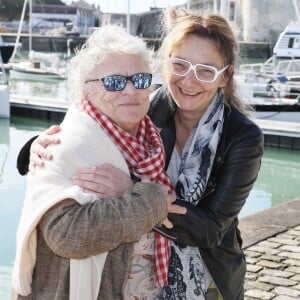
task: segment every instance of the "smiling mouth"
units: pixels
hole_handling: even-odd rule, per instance
[[[195,92],[182,89],[184,88],[179,87],[180,90],[182,94],[186,95],[187,96],[195,96],[200,94],[202,92]]]
[[[131,106],[129,107],[133,106],[137,106],[140,104],[138,103],[122,103],[124,104],[120,104],[120,106]]]

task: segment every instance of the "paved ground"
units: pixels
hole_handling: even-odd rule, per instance
[[[244,218],[240,222],[240,227],[244,242],[244,246],[247,262],[247,270],[245,286],[245,300],[270,300],[291,300],[300,299],[300,198]]]

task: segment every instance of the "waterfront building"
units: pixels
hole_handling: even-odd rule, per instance
[[[290,21],[300,21],[299,18],[300,0],[235,0],[236,4],[236,18],[235,22],[241,33],[241,39],[245,41],[258,42],[275,42],[280,34]]]
[[[83,35],[87,35],[90,27],[95,27],[95,7],[84,1],[80,0],[81,1],[74,2],[70,5],[47,5],[43,4],[39,5],[32,5],[32,15],[31,13],[32,25],[33,31],[39,31],[39,32],[47,30],[49,33],[49,29],[66,28],[66,31],[60,31],[63,33],[68,33],[68,26],[73,25],[73,30],[75,27],[78,31],[73,31],[74,34]]]
[[[107,24],[120,24],[130,29],[130,33],[142,37],[149,45],[155,49],[159,47],[162,34],[161,27],[161,21],[162,9],[158,7],[153,7],[148,11],[140,13],[130,14],[130,18],[128,18],[128,13],[103,13],[100,6],[91,5],[85,1],[81,0],[73,2],[69,5],[33,5],[32,19],[33,27],[33,49],[37,51],[44,51],[67,52],[67,38],[70,44],[71,51],[82,44],[87,36],[91,34],[96,26],[103,26]],[[290,21],[299,19],[300,0],[190,0],[182,6],[197,10],[201,12],[218,12],[225,16],[228,20],[234,24],[239,33],[239,39],[243,57],[254,57],[254,56],[267,58],[272,54],[272,50],[279,35]],[[14,42],[16,39],[16,29],[14,33],[1,33],[4,42]],[[68,33],[67,30],[61,31],[57,27],[59,23],[62,24],[72,23],[75,28]],[[28,37],[22,33],[20,41],[23,46],[23,50],[28,50]],[[24,33],[28,28],[28,23],[24,22]],[[37,36],[37,27],[40,32],[44,28],[41,36]],[[51,32],[45,29],[52,29],[56,28]],[[72,34],[72,39],[68,38]],[[127,26],[128,19],[130,24]],[[3,28],[4,22],[1,23]]]

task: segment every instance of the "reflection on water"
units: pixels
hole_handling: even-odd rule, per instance
[[[263,210],[284,202],[294,199],[300,196],[299,182],[300,174],[300,151],[291,150],[274,148],[269,147],[265,149],[264,157],[263,157],[261,169],[253,190],[251,192],[248,198],[245,206],[241,212],[241,217]]]
[[[11,120],[0,120],[0,210],[0,243],[1,247],[0,258],[0,299],[3,300],[9,299],[9,295],[12,267],[15,254],[15,235],[23,200],[26,181],[26,177],[20,176],[17,172],[16,167],[16,160],[19,150],[28,139],[51,125],[51,123],[41,120],[17,117],[12,117]],[[241,213],[241,217],[266,209],[272,206],[295,198],[299,196],[300,160],[300,152],[281,149],[277,149],[267,148],[265,151],[260,174],[255,186],[248,199]]]
[[[9,299],[10,286],[12,266],[15,253],[15,235],[22,205],[22,201],[24,194],[26,178],[18,174],[16,168],[16,160],[18,152],[24,143],[31,137],[50,125],[49,123],[40,121],[32,122],[32,120],[17,118],[11,118],[11,120],[5,119],[0,119],[0,242],[1,246],[0,257],[0,299],[3,300]]]
[[[11,72],[10,77],[10,91],[11,95],[34,96],[38,96],[42,95],[46,98],[50,97],[56,99],[67,100],[67,95],[66,80],[52,79],[45,77],[45,75],[32,75],[20,76],[20,74]]]

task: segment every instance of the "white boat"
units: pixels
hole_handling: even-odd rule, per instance
[[[286,58],[290,59],[292,58],[297,59],[295,58],[300,58],[300,22],[298,21],[291,21],[280,35],[274,47],[273,51],[273,55],[278,58]]]
[[[293,0],[293,7],[295,12],[296,20],[291,20],[280,35],[273,49],[273,56],[279,59],[295,59],[300,58],[300,19],[299,4],[299,0]]]
[[[67,74],[67,65],[61,66],[59,56],[57,53],[42,53],[36,52],[32,50],[32,33],[31,22],[32,0],[25,0],[24,2],[23,9],[19,26],[17,38],[17,42],[18,42],[20,35],[27,5],[29,5],[29,52],[28,59],[21,59],[18,61],[13,60],[16,54],[16,50],[13,54],[12,61],[7,65],[10,70],[10,76],[19,77],[23,77],[24,76],[28,78],[41,80],[56,79],[60,80],[62,79],[66,79]]]
[[[242,64],[236,72],[235,77],[236,84],[239,97],[255,109],[255,117],[261,119],[267,119],[281,121],[295,122],[300,123],[300,20],[296,1],[294,1],[294,5],[298,21],[290,22],[279,36],[273,50],[273,56],[263,63],[249,64]]]
[[[282,60],[278,61],[274,56],[263,63],[249,64],[242,64],[236,73],[235,78],[239,89],[247,88],[247,84],[252,90],[252,97],[257,97],[276,98],[285,97],[294,99],[298,97],[300,93],[300,59]]]
[[[296,59],[280,61],[275,62],[276,58],[272,58],[261,64],[249,64],[241,65],[235,76],[235,80],[239,97],[254,108],[255,112],[255,117],[261,119],[267,119],[281,121],[296,122],[300,122],[300,59],[296,60]]]
[[[236,74],[236,80],[240,89],[241,89],[244,84],[250,84],[253,91],[252,97],[283,98],[298,98],[300,91],[300,17],[297,0],[293,0],[293,3],[297,19],[296,21],[291,21],[279,36],[273,50],[273,55],[269,59],[262,63],[252,64],[242,64]]]
[[[37,67],[36,63],[28,62],[22,62],[15,64],[11,64],[10,75],[10,77],[20,77],[34,80],[35,79],[40,81],[41,80],[46,80],[53,79],[62,80],[66,79],[66,77],[65,73],[60,70],[56,70],[48,68],[43,68]]]
[[[28,60],[12,63],[9,64],[10,68],[10,77],[24,77],[32,79],[43,80],[53,79],[62,80],[66,79],[67,75],[67,66],[62,66],[58,55],[54,54],[41,53],[37,52],[31,51],[29,55],[29,59]]]

